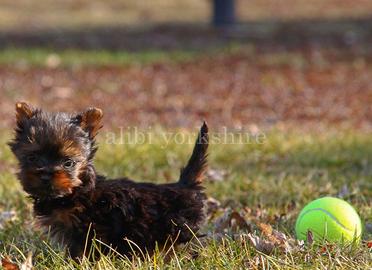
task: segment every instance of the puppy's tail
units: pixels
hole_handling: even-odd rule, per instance
[[[207,152],[209,140],[208,131],[208,127],[205,121],[201,128],[196,141],[193,152],[186,166],[182,170],[181,168],[181,173],[180,178],[178,183],[183,186],[188,187],[194,187],[200,185],[202,181],[202,178],[207,166]]]

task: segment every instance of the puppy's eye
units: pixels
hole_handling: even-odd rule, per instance
[[[74,167],[76,163],[76,162],[71,159],[66,159],[63,164],[63,167],[66,169],[70,169]]]
[[[35,154],[31,154],[26,157],[27,161],[27,162],[32,163],[33,163],[37,161],[37,156]]]

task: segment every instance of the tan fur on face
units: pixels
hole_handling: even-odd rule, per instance
[[[72,193],[72,189],[75,187],[79,186],[82,182],[78,179],[72,179],[63,171],[57,171],[54,175],[52,182],[53,184],[54,189],[61,191],[66,194]]]

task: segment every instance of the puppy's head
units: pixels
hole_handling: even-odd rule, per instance
[[[19,162],[20,167],[20,171],[18,175],[24,190],[32,196],[41,199],[62,197],[66,195],[71,194],[74,188],[86,185],[92,185],[91,181],[85,181],[83,176],[86,172],[93,158],[96,149],[94,141],[95,136],[101,127],[102,111],[96,108],[90,108],[83,112],[76,115],[72,115],[65,113],[51,113],[36,109],[24,102],[18,102],[16,105],[16,120],[15,137],[9,144],[12,151],[15,155]]]

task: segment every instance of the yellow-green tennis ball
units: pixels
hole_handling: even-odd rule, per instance
[[[295,228],[297,239],[306,240],[308,231],[310,230],[315,240],[327,240],[331,242],[349,242],[354,241],[359,242],[362,231],[362,224],[359,216],[353,207],[345,201],[337,198],[329,197],[324,197],[313,201],[306,205],[300,213],[297,219]]]

